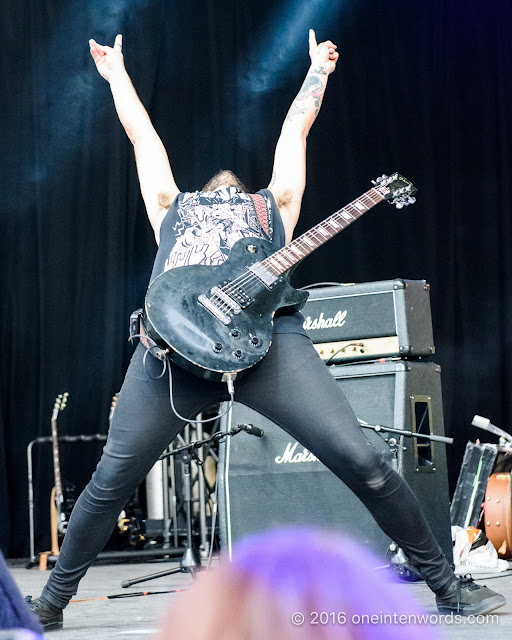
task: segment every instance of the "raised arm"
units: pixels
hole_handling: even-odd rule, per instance
[[[306,178],[306,139],[310,129],[320,109],[327,82],[328,76],[334,71],[339,55],[336,51],[337,46],[328,41],[317,44],[314,30],[309,30],[309,54],[312,62],[303,84],[292,104],[285,119],[276,148],[272,178],[268,188],[274,195],[282,217],[286,235],[286,242],[290,241],[299,216]]]
[[[125,69],[122,51],[122,35],[116,35],[114,47],[100,45],[93,38],[89,41],[91,55],[101,76],[109,82],[118,116],[134,148],[140,186],[147,213],[158,244],[160,226],[167,210],[179,191],[175,183],[166,150],[154,128],[148,115],[137,94]]]

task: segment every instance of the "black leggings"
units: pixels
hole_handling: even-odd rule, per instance
[[[411,490],[402,478],[390,468],[367,440],[345,396],[305,335],[288,333],[277,334],[266,357],[235,383],[235,400],[257,411],[279,425],[317,457],[345,483],[364,503],[384,532],[400,546],[417,566],[431,589],[437,591],[453,578],[453,573],[430,529]],[[149,379],[143,367],[144,348],[140,344],[134,353],[119,396],[103,455],[90,481],[75,505],[57,563],[43,592],[44,597],[57,606],[64,607],[76,592],[80,580],[98,553],[106,544],[122,508],[163,451],[184,426],[170,409],[168,375],[159,380]],[[173,380],[175,407],[181,415],[193,417],[210,405],[228,399],[225,384],[204,381],[173,365]],[[163,364],[148,354],[147,361],[150,375],[157,376]]]

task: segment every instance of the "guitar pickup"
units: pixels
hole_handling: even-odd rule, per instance
[[[278,276],[270,269],[264,265],[260,262],[256,262],[247,269],[259,278],[258,279],[269,289],[272,289],[276,285],[279,280],[279,276]]]

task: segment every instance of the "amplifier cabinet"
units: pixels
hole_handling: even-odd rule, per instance
[[[321,357],[330,363],[389,357],[413,358],[432,355],[435,351],[433,338],[429,286],[424,280],[413,280],[396,279],[383,281],[323,287],[312,289],[302,312],[305,318],[304,326]]]
[[[337,477],[282,429],[258,413],[236,402],[232,412],[223,418],[221,428],[225,430],[242,423],[250,423],[265,430],[261,439],[243,432],[221,443],[217,479],[219,486],[219,511],[221,546],[230,553],[232,544],[246,534],[282,526],[301,525],[318,526],[351,535],[373,550],[384,560],[390,541],[377,525],[364,505]],[[358,418],[370,423],[408,430],[444,435],[441,390],[440,369],[435,363],[396,361],[383,363],[336,366],[330,369],[353,408]],[[412,488],[444,552],[451,562],[451,535],[445,446],[439,443],[416,446],[409,438],[397,436],[406,449],[400,451],[398,463],[400,473]],[[369,441],[392,465],[393,456],[381,433],[365,429]]]

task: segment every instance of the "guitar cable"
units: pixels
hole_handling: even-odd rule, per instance
[[[212,422],[221,418],[228,414],[232,409],[234,402],[234,382],[232,377],[227,377],[227,385],[230,398],[227,409],[221,413],[213,417],[200,420],[196,420],[184,417],[177,410],[174,403],[173,392],[173,386],[171,360],[167,354],[164,359],[159,355],[152,356],[162,361],[163,364],[161,373],[157,376],[150,375],[147,365],[147,355],[154,349],[160,349],[160,354],[164,353],[160,348],[149,336],[138,333],[130,336],[130,342],[135,338],[139,338],[146,349],[143,358],[143,365],[146,375],[153,380],[157,380],[162,378],[168,369],[169,375],[169,396],[171,408],[177,418],[187,423],[198,424],[202,424]],[[141,341],[143,339],[152,345],[148,347]]]
[[[168,363],[164,366],[169,369],[169,393],[170,403],[172,410],[177,417],[187,423],[198,424],[202,424],[215,421],[228,414],[232,409],[234,402],[234,386],[232,378],[227,380],[228,391],[230,398],[227,409],[221,413],[213,417],[200,420],[195,420],[184,417],[177,411],[174,404],[172,374],[171,363],[169,357],[167,356]]]

